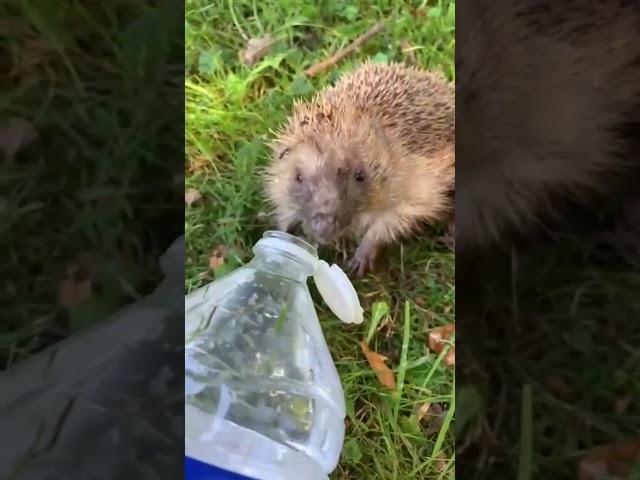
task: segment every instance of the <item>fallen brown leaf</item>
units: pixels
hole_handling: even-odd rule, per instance
[[[212,253],[209,258],[209,266],[212,270],[218,268],[224,264],[225,259],[228,254],[229,250],[227,247],[221,245],[216,247],[215,247]]]
[[[633,400],[633,396],[627,395],[616,399],[614,407],[615,414],[622,414],[626,412],[631,404]]]
[[[446,325],[432,329],[429,335],[429,348],[436,353],[440,353],[455,332],[455,323],[450,324]]]
[[[625,478],[629,476],[631,470],[636,463],[640,461],[640,438],[636,438],[613,444],[597,447],[589,451],[580,461],[578,465],[578,476],[579,480],[603,480],[610,477]]]
[[[557,395],[562,396],[567,396],[571,394],[572,388],[564,377],[556,374],[552,374],[547,377],[544,381],[544,383],[551,392]]]
[[[447,468],[448,460],[448,459],[442,450],[436,457],[434,462],[437,470],[441,474],[445,472]]]
[[[269,50],[275,42],[271,34],[267,33],[264,37],[254,38],[249,39],[245,48],[242,53],[244,63],[249,66],[253,65],[261,59]]]
[[[190,206],[197,201],[202,197],[201,193],[198,190],[194,189],[189,189],[185,191],[185,202],[187,206]]]
[[[420,423],[421,422],[422,422],[424,418],[425,418],[429,411],[432,403],[426,402],[424,404],[420,405],[418,405],[415,412],[416,417]]]
[[[37,132],[31,123],[21,118],[15,117],[8,120],[0,129],[0,148],[8,157],[12,157],[22,148],[27,146],[37,138]]]
[[[192,174],[199,172],[205,169],[205,167],[209,165],[210,161],[207,157],[201,154],[196,154],[189,157],[189,162],[187,168],[188,172]]]
[[[444,348],[455,332],[455,324],[452,323],[447,325],[435,328],[429,333],[428,341],[429,347],[433,352],[437,354],[441,353]],[[455,366],[455,348],[451,346],[444,359],[444,364],[450,367]]]
[[[422,424],[427,427],[427,435],[432,435],[439,432],[441,428],[444,421],[445,415],[445,411],[439,403],[435,403],[430,406],[429,411],[425,415],[422,420]]]
[[[396,386],[395,378],[393,372],[386,364],[387,357],[371,350],[369,348],[364,340],[359,342],[362,350],[369,364],[376,375],[380,383],[390,389],[395,390]]]
[[[454,367],[455,365],[455,349],[451,348],[446,355],[444,359],[444,363],[449,367]]]
[[[97,259],[91,253],[81,253],[75,257],[73,261],[68,265],[58,285],[58,304],[66,308],[72,307],[81,303],[93,295],[93,283],[97,270]]]
[[[59,305],[68,308],[72,307],[81,303],[92,296],[92,292],[91,280],[82,280],[78,281],[73,278],[64,278],[59,282],[58,297],[58,301]]]

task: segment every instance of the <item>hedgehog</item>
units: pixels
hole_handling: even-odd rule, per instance
[[[295,101],[292,114],[274,135],[272,160],[265,173],[266,195],[274,207],[275,219],[280,230],[291,231],[299,225],[307,237],[321,245],[334,244],[345,238],[358,238],[358,246],[347,264],[347,271],[361,276],[374,269],[381,248],[418,232],[426,225],[442,222],[452,217],[455,174],[455,87],[443,74],[395,63],[387,65],[366,61],[353,71],[342,76],[335,84],[319,92],[309,101]]]
[[[456,84],[456,108],[459,121],[456,150],[458,170],[456,178],[456,246],[459,253],[468,250],[473,258],[479,250],[511,243],[517,237],[528,237],[550,221],[566,223],[570,205],[587,207],[620,191],[620,179],[631,174],[640,153],[637,143],[640,121],[640,13],[635,3],[626,1],[598,2],[579,0],[556,2],[549,0],[479,0],[465,5],[457,19]]]

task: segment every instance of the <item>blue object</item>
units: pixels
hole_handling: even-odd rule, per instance
[[[248,477],[224,470],[189,457],[185,457],[185,480],[255,480]]]

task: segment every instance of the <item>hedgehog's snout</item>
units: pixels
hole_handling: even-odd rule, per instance
[[[336,215],[328,213],[318,213],[311,218],[309,224],[312,234],[319,243],[329,243],[338,231],[338,219]]]

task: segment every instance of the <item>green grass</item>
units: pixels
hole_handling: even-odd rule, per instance
[[[160,280],[157,258],[182,231],[182,200],[181,169],[183,138],[172,133],[181,118],[157,98],[179,103],[182,93],[182,37],[180,11],[168,7],[153,9],[141,2],[118,2],[118,6],[99,2],[40,2],[13,0],[0,4],[3,25],[0,40],[0,58],[4,68],[0,80],[0,123],[16,116],[30,123],[39,136],[35,142],[19,150],[14,158],[0,158],[3,168],[0,177],[0,242],[2,279],[0,285],[0,370],[8,366],[102,318],[148,292]],[[57,305],[58,283],[63,272],[81,252],[93,255],[100,265],[100,291],[78,310],[69,312]]]
[[[249,259],[251,246],[271,224],[263,213],[267,211],[257,174],[268,161],[270,132],[284,120],[296,98],[306,97],[371,56],[377,61],[407,61],[400,44],[404,39],[411,45],[419,66],[442,71],[453,80],[454,32],[453,2],[395,2],[380,0],[353,2],[187,0],[186,5],[186,187],[198,190],[203,197],[186,210],[186,291],[216,278],[207,261],[215,246],[224,245],[233,249],[224,271]],[[355,284],[365,310],[365,324],[358,326],[343,326],[317,301],[323,329],[341,378],[347,401],[347,433],[342,457],[332,479],[404,480],[454,478],[453,417],[454,374],[426,347],[428,329],[454,321],[454,255],[433,233],[390,249],[384,260],[389,266]],[[344,61],[315,78],[307,80],[302,74],[305,68],[324,59],[384,18],[386,30]],[[381,387],[357,344],[369,334],[371,349],[388,356],[398,384],[396,393]],[[248,38],[261,36],[268,32],[276,38],[275,44],[264,59],[250,68],[242,64],[238,55]],[[442,407],[442,418],[419,422],[414,412],[427,402]],[[341,264],[343,258],[332,250],[322,250],[322,257]],[[372,320],[373,305],[387,305],[388,313],[383,310]]]
[[[618,444],[636,436],[640,430],[640,418],[637,400],[640,396],[640,353],[639,303],[640,277],[637,264],[628,261],[638,255],[619,241],[628,234],[637,246],[637,232],[616,233],[607,237],[620,243],[603,243],[602,231],[611,233],[611,225],[603,225],[593,214],[585,215],[589,222],[588,231],[561,236],[559,244],[530,245],[510,258],[496,254],[490,258],[491,266],[481,280],[487,284],[485,314],[458,321],[467,325],[458,346],[459,363],[457,376],[478,389],[466,391],[465,398],[475,400],[462,404],[462,392],[458,398],[460,411],[465,413],[465,429],[456,436],[459,441],[472,440],[476,444],[462,453],[468,464],[458,463],[458,470],[471,477],[480,466],[494,478],[575,478],[578,466],[594,447]],[[519,299],[514,308],[512,297]]]

